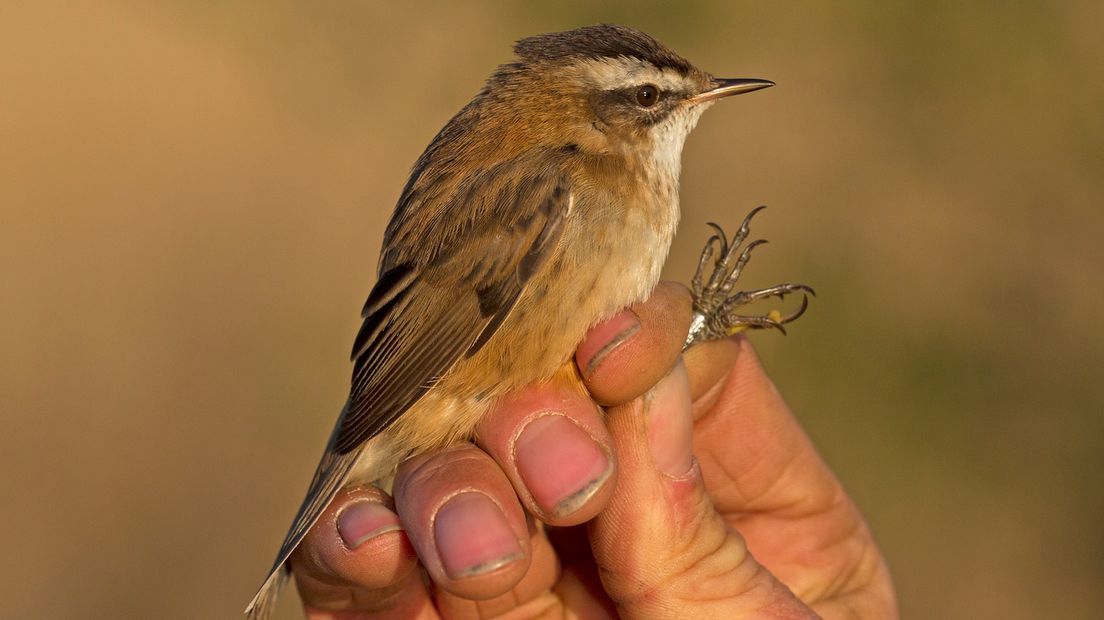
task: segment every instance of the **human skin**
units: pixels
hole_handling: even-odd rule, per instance
[[[690,293],[678,284],[661,283],[651,298],[591,330],[576,357],[593,400],[551,384],[528,387],[503,399],[481,422],[474,442],[415,457],[400,466],[391,497],[373,487],[346,488],[330,505],[291,561],[310,620],[580,617],[701,618],[895,618],[895,595],[887,566],[861,514],[818,454],[764,371],[747,339],[739,337],[699,345],[679,355],[690,320]]]

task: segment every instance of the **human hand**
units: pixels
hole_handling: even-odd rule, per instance
[[[650,300],[592,330],[576,355],[591,397],[608,408],[605,421],[591,400],[557,382],[522,390],[504,400],[480,424],[475,442],[410,459],[397,471],[393,499],[374,487],[347,488],[334,500],[291,560],[310,620],[378,618],[521,618],[570,615],[579,617],[766,618],[885,618],[897,615],[889,572],[860,514],[816,453],[743,338],[703,344],[678,357],[690,318],[689,294],[679,285],[662,284]]]

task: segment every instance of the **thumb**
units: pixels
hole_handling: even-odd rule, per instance
[[[613,437],[620,474],[609,505],[590,525],[591,543],[603,585],[624,618],[648,618],[816,618],[814,614],[751,556],[741,535],[728,528],[705,492],[700,469],[692,454],[692,421],[690,387],[682,361],[649,392],[632,402],[609,410],[608,427]]]

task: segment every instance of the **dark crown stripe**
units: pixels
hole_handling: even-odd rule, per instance
[[[689,62],[650,36],[642,32],[621,26],[603,24],[562,32],[543,34],[522,39],[515,44],[514,51],[522,59],[531,62],[552,62],[581,57],[595,59],[625,57],[635,58],[648,62],[660,69],[671,68],[685,75],[693,68]]]

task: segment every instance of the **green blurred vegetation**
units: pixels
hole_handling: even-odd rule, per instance
[[[686,280],[710,219],[732,226],[755,204],[769,203],[754,231],[775,242],[756,254],[746,285],[793,279],[816,285],[820,295],[789,337],[755,336],[768,367],[822,451],[861,505],[891,561],[905,618],[1067,618],[1104,616],[1104,494],[1099,490],[1104,469],[1104,332],[1096,323],[1104,312],[1104,173],[1104,8],[1088,0],[1056,3],[657,3],[442,4],[414,9],[366,3],[261,4],[129,2],[9,5],[0,10],[0,262],[3,266],[0,385],[7,557],[0,570],[5,612],[14,617],[233,618],[253,593],[299,498],[348,386],[347,348],[357,327],[357,311],[372,282],[380,234],[413,159],[521,36],[607,20],[644,28],[711,72],[774,79],[779,87],[710,110],[688,144],[684,159],[682,228],[668,267],[670,278]]]

